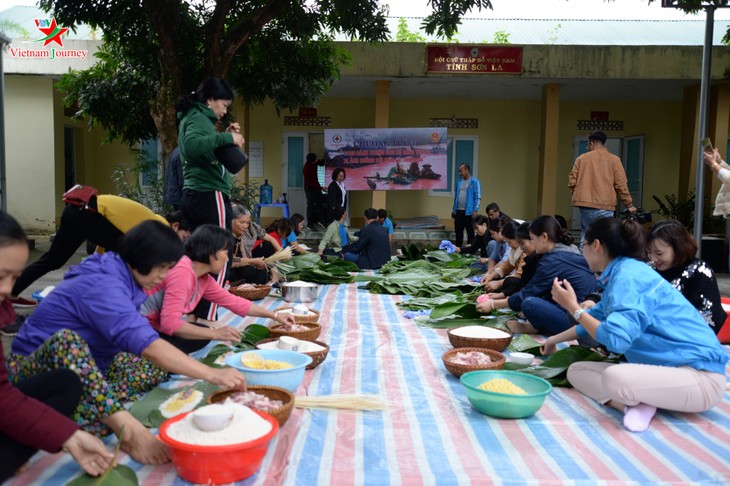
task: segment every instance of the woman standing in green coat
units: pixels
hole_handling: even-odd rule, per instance
[[[223,133],[216,130],[216,123],[226,114],[234,99],[235,93],[227,82],[218,78],[208,78],[202,82],[195,92],[178,100],[175,106],[180,120],[178,143],[183,164],[184,183],[181,204],[182,211],[193,228],[205,224],[213,224],[231,230],[231,212],[230,195],[232,187],[232,179],[231,172],[237,172],[246,163],[246,157],[240,150],[245,142],[238,123],[230,123]],[[203,300],[194,313],[197,317],[216,321],[217,307]],[[216,277],[219,284],[225,284],[228,267]]]

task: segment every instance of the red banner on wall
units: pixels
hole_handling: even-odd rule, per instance
[[[427,72],[431,73],[470,74],[507,74],[522,73],[522,47],[499,47],[480,45],[433,45],[427,47]]]

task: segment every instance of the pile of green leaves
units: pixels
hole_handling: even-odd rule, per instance
[[[413,243],[401,246],[401,251],[402,255],[397,258],[400,260],[419,260],[424,258],[424,255],[430,251],[436,250],[436,248],[429,246],[422,248]]]
[[[554,386],[567,387],[571,386],[567,379],[567,369],[573,363],[581,361],[605,361],[616,362],[617,358],[607,358],[588,348],[580,346],[570,346],[570,347],[559,350],[549,356],[538,365],[528,366],[507,362],[502,369],[518,371],[543,378]],[[538,356],[542,356],[539,343],[529,335],[523,334],[513,340],[507,350],[511,351],[526,352]]]
[[[429,310],[441,304],[466,303],[468,298],[460,291],[456,291],[454,292],[441,295],[434,297],[416,297],[397,302],[396,305],[404,310]]]
[[[319,255],[315,253],[307,253],[305,254],[296,256],[290,259],[276,262],[275,267],[288,281],[300,280],[320,284],[345,284],[353,281],[353,277],[349,272],[359,272],[360,270],[355,263],[342,260],[322,261]]]
[[[380,269],[379,275],[360,275],[354,278],[356,282],[367,282],[364,288],[373,293],[405,295],[430,298],[458,292],[462,294],[476,294],[479,290],[478,286],[464,281],[468,277],[475,271],[469,266],[473,259],[456,254],[448,254],[439,250],[435,250],[422,254],[423,259],[415,260],[394,260],[387,263]]]

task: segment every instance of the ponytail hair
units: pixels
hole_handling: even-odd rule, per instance
[[[236,97],[232,88],[225,80],[215,77],[210,77],[201,82],[196,91],[179,97],[175,104],[175,110],[179,113],[184,113],[193,106],[195,102],[204,103],[209,99],[215,99],[232,100]]]
[[[490,220],[489,220],[487,216],[479,214],[473,218],[473,225],[475,226],[488,225]]]
[[[502,236],[508,239],[513,240],[517,239],[517,229],[519,228],[520,224],[515,221],[511,220],[504,225],[501,231]]]
[[[488,227],[488,231],[501,232],[507,221],[504,219],[500,217],[501,218],[494,219],[489,221]]]
[[[542,215],[530,224],[530,233],[540,237],[543,233],[547,234],[549,240],[554,243],[561,243],[567,245],[573,244],[574,240],[572,236],[568,231],[563,229],[555,217],[548,215]]]
[[[520,224],[519,225],[516,231],[516,239],[524,241],[530,240],[530,231],[531,221],[527,221]]]
[[[643,228],[637,221],[629,219],[623,221],[617,218],[609,217],[596,220],[585,230],[585,243],[590,244],[597,239],[605,249],[610,259],[621,257],[627,257],[642,261],[646,260],[645,243],[645,238]]]

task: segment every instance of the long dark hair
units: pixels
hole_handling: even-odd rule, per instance
[[[276,232],[281,236],[286,237],[291,233],[292,229],[290,220],[287,218],[279,218],[274,221],[268,226],[266,228],[267,233]]]
[[[179,113],[184,113],[193,106],[194,102],[204,103],[209,99],[214,99],[233,100],[235,97],[235,92],[225,80],[215,77],[210,77],[201,82],[196,91],[187,95],[180,96],[175,104],[175,110]]]
[[[294,235],[299,236],[300,232],[299,231],[299,224],[305,220],[305,218],[299,213],[294,213],[290,218],[290,220],[291,230],[296,234]]]
[[[586,243],[590,244],[597,239],[605,249],[610,259],[612,259],[623,256],[632,258],[643,261],[646,259],[645,244],[645,238],[642,226],[635,220],[623,220],[612,218],[601,218],[595,221],[586,229],[584,238]]]
[[[513,240],[517,239],[517,230],[520,224],[515,221],[508,221],[503,227],[501,231],[502,236],[508,239]]]
[[[541,215],[530,224],[530,233],[536,236],[540,236],[544,233],[547,234],[549,240],[556,244],[561,243],[567,245],[571,245],[573,242],[573,237],[561,227],[560,223],[552,215]]]

